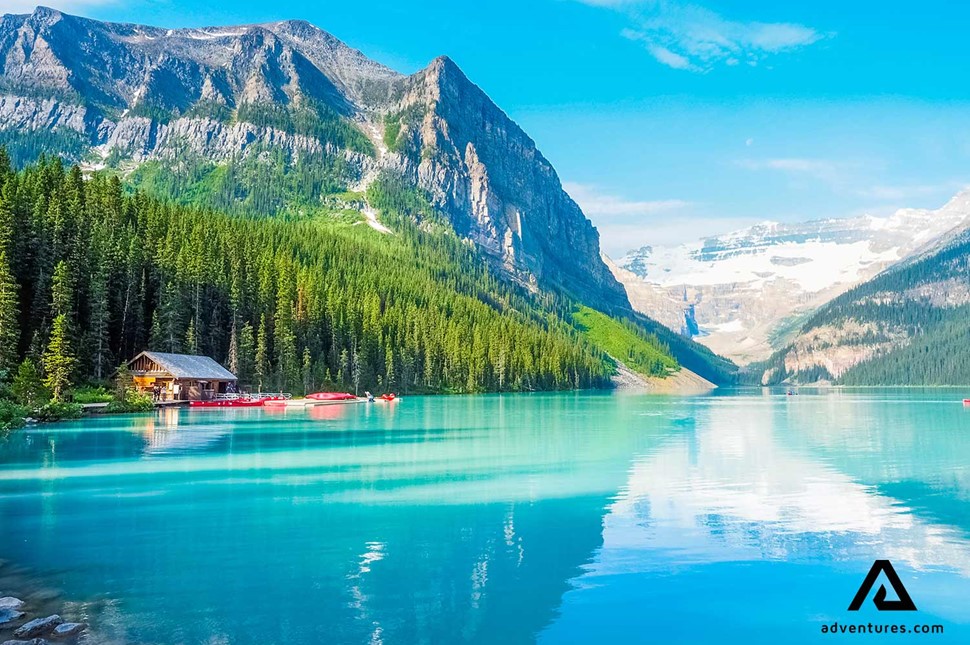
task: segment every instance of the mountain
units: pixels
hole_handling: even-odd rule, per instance
[[[751,366],[750,376],[764,383],[806,383],[825,381],[851,385],[970,385],[970,354],[966,351],[970,335],[970,230],[964,230],[948,237],[922,252],[841,295],[822,307],[798,327],[794,340],[773,354],[767,362]]]
[[[77,358],[78,377],[99,377],[105,366],[143,348],[201,351],[231,365],[247,345],[262,357],[259,371],[250,365],[249,378],[298,392],[318,382],[337,387],[385,387],[393,381],[416,391],[442,392],[600,387],[626,366],[649,380],[693,371],[713,383],[734,382],[737,367],[631,309],[626,293],[600,257],[598,233],[562,188],[556,172],[531,139],[446,57],[409,76],[390,70],[305,21],[197,29],[171,29],[99,22],[40,7],[31,14],[0,18],[0,140],[14,167],[0,187],[0,211],[18,232],[7,243],[8,286],[17,292],[16,315],[0,310],[0,333],[17,340],[3,362],[41,356],[54,334],[55,299],[69,289],[74,307],[64,315],[76,326],[70,339],[87,352]],[[102,293],[105,281],[126,284],[124,299]],[[52,155],[77,164],[75,171],[50,160]],[[90,302],[100,302],[96,321]]]
[[[729,234],[711,237],[677,247],[647,247],[631,252],[611,266],[616,276],[626,287],[633,305],[676,331],[691,336],[718,353],[744,363],[766,359],[776,349],[784,345],[807,315],[843,292],[877,275],[883,270],[926,249],[970,225],[970,192],[962,192],[939,210],[903,209],[888,217],[865,217],[823,220],[793,224],[768,222]]]
[[[553,167],[538,151],[533,141],[447,58],[440,58],[418,73],[405,77],[375,62],[321,30],[303,21],[198,29],[170,29],[98,22],[40,7],[29,15],[7,15],[0,19],[0,138],[17,162],[29,161],[41,152],[57,152],[96,168],[110,165],[126,173],[134,185],[189,201],[202,199],[206,204],[261,212],[313,207],[348,190],[361,194],[377,178],[390,172],[430,195],[431,204],[449,219],[456,233],[472,241],[506,275],[533,290],[542,287],[563,290],[602,310],[629,307],[624,291],[600,259],[598,233],[563,189]],[[258,176],[273,178],[262,185],[254,185]]]

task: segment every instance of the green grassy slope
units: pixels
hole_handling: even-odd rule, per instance
[[[645,376],[665,376],[670,372],[679,369],[679,365],[667,348],[654,336],[645,332],[632,323],[619,320],[585,306],[580,306],[572,315],[573,321],[589,341],[615,359],[620,361],[633,371]]]

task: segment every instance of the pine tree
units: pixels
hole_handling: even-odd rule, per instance
[[[118,401],[125,403],[129,401],[130,395],[134,387],[134,379],[129,368],[127,363],[122,363],[117,369],[114,376],[115,396]]]
[[[239,337],[239,363],[237,376],[241,384],[252,385],[251,381],[254,377],[255,361],[255,354],[254,331],[250,324],[247,322],[243,324]]]
[[[186,352],[190,354],[198,354],[198,346],[195,329],[195,319],[194,317],[189,320],[189,325],[186,331],[184,345]]]
[[[259,392],[262,391],[265,379],[270,374],[268,339],[265,314],[263,314],[260,319],[259,329],[257,334],[256,343],[254,367],[254,375]]]
[[[19,312],[17,290],[17,285],[7,260],[7,253],[0,248],[0,373],[10,370],[16,365],[18,354],[18,346],[20,334],[19,325]]]
[[[47,397],[40,371],[36,363],[29,356],[20,363],[11,385],[12,392],[17,401],[23,405],[32,408],[42,402]]]
[[[230,341],[227,359],[227,369],[238,377],[240,373],[239,369],[240,367],[239,355],[238,334],[236,323],[234,320],[230,334]]]
[[[91,353],[91,361],[94,378],[100,381],[105,377],[105,372],[110,364],[109,334],[110,316],[110,298],[108,290],[108,277],[106,267],[101,266],[91,281],[89,304],[89,330],[86,343]]]
[[[44,383],[50,392],[53,401],[61,402],[66,391],[71,386],[71,376],[77,361],[72,353],[69,337],[69,326],[67,314],[59,314],[54,319],[49,342],[43,357],[43,363],[45,375]]]
[[[158,308],[153,313],[151,323],[148,345],[148,349],[155,351],[163,351],[165,344],[165,337],[161,327],[160,318]]]
[[[62,260],[55,267],[52,281],[51,294],[51,309],[52,315],[56,317],[62,315],[66,316],[69,320],[73,313],[73,285],[68,264]]]
[[[303,352],[302,371],[302,377],[303,393],[306,394],[310,392],[313,387],[312,357],[309,348],[305,347]]]

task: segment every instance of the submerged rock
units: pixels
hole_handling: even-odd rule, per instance
[[[0,643],[0,645],[51,645],[47,640],[40,638],[35,638],[30,640],[10,640]]]
[[[83,623],[62,623],[53,629],[53,635],[57,637],[66,637],[73,636],[82,632],[87,626]]]
[[[39,618],[28,622],[23,625],[14,632],[14,636],[18,638],[31,638],[43,635],[51,631],[63,622],[59,615],[52,615],[45,618]]]
[[[6,596],[8,597],[0,597],[0,610],[5,609],[19,610],[25,605],[24,601],[14,597]]]
[[[9,608],[0,608],[0,626],[6,625],[24,617],[26,613]]]

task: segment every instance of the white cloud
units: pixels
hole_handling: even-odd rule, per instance
[[[649,44],[647,48],[653,57],[663,64],[675,69],[682,69],[695,71],[696,67],[690,63],[689,59],[670,50],[662,46]]]
[[[673,199],[647,201],[631,201],[617,196],[604,193],[592,185],[572,182],[564,182],[563,187],[566,191],[580,206],[586,215],[603,219],[610,218],[614,219],[623,218],[640,218],[683,208],[691,204],[685,200]]]
[[[908,200],[931,197],[949,196],[967,187],[959,181],[949,181],[933,184],[901,184],[887,185],[879,184],[865,187],[857,190],[856,195],[877,200],[901,203]]]
[[[708,71],[718,64],[734,66],[743,62],[754,67],[767,56],[787,52],[816,43],[828,36],[810,27],[793,23],[769,23],[726,19],[714,11],[695,5],[668,0],[576,0],[587,5],[606,8],[623,13],[629,18],[631,25],[621,32],[624,37],[643,44],[649,53],[659,62],[672,68],[700,72]]]
[[[595,222],[600,235],[601,248],[610,258],[619,259],[631,251],[647,245],[671,247],[693,242],[710,235],[744,229],[763,221],[756,218],[712,216],[683,213],[661,218],[659,217],[640,224],[603,224]]]
[[[632,249],[648,244],[678,244],[697,238],[698,222],[689,214],[693,203],[678,199],[650,200],[630,200],[604,192],[595,186],[581,183],[565,182],[562,186],[578,204],[599,230],[602,250],[612,257],[619,257]],[[722,220],[716,220],[718,227],[724,224]],[[715,226],[714,222],[708,222],[711,226]]]
[[[740,167],[755,171],[768,170],[782,172],[793,176],[810,177],[834,186],[844,185],[848,176],[862,166],[856,162],[809,158],[788,157],[790,158],[742,159],[734,162]]]
[[[920,184],[906,183],[887,183],[885,179],[873,179],[873,170],[878,176],[886,170],[885,164],[878,160],[836,160],[812,158],[788,157],[781,158],[753,159],[749,158],[737,160],[734,165],[754,171],[775,171],[783,173],[798,182],[807,178],[821,183],[839,195],[865,199],[883,203],[889,202],[898,207],[916,206],[913,202],[929,198],[944,199],[965,187],[964,183],[954,180]]]
[[[75,12],[96,6],[101,6],[109,4],[113,4],[118,0],[40,0],[4,0],[0,9],[0,13],[7,14],[24,14],[31,13],[39,6],[43,6],[66,12]]]

